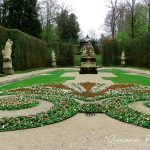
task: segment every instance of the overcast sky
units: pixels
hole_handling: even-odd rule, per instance
[[[80,29],[84,32],[84,36],[87,35],[90,30],[94,30],[98,36],[99,35],[103,32],[103,27],[105,17],[107,12],[106,1],[107,0],[57,0],[60,5],[63,1],[66,5],[68,5],[72,6],[73,10],[73,11],[76,15],[78,17],[78,21],[80,25]]]

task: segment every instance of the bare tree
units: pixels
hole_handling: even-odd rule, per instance
[[[89,34],[88,34],[91,38],[96,40],[98,36],[95,30],[91,29],[90,31],[89,29]]]
[[[39,2],[39,9],[40,7],[39,12],[39,14],[41,22],[43,25],[44,26],[49,26],[55,23],[55,19],[60,7],[58,6],[60,5],[58,5],[56,0],[43,0]]]
[[[148,2],[148,17],[149,15],[148,19],[149,17],[148,26],[148,31],[150,31],[150,0]]]
[[[135,12],[136,0],[126,0],[127,5],[128,7],[128,11],[129,11],[131,15],[130,19],[131,31],[131,38],[133,39],[135,36]]]
[[[110,29],[110,33],[113,39],[115,39],[116,35],[117,20],[119,16],[120,12],[118,8],[118,5],[119,1],[117,0],[108,0],[109,4],[110,11],[109,11],[105,20],[105,26],[107,29],[108,31],[108,27]]]

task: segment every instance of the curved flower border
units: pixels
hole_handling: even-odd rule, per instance
[[[36,86],[29,88],[19,88],[7,91],[1,91],[0,96],[9,95],[22,95],[26,98],[45,100],[52,102],[54,105],[54,107],[45,112],[37,113],[36,115],[32,115],[13,117],[8,118],[4,117],[5,118],[0,118],[0,131],[6,131],[22,129],[37,127],[55,123],[64,120],[73,116],[79,112],[84,113],[88,112],[91,113],[104,113],[111,117],[121,121],[147,128],[150,128],[150,115],[138,112],[128,107],[128,104],[132,102],[144,100],[149,101],[150,93],[150,88],[141,86],[132,85],[115,85],[113,89],[113,86],[104,88],[102,94],[94,97],[88,97],[80,95],[75,94],[74,90],[70,89],[72,88],[64,86],[55,84],[51,85],[44,85]],[[85,103],[79,103],[76,99],[83,101]],[[98,88],[102,86],[99,84]],[[89,87],[86,89],[90,89]]]

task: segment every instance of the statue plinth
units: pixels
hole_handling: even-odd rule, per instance
[[[56,68],[56,60],[52,60],[52,68]]]
[[[12,67],[12,62],[11,58],[3,58],[3,71],[5,75],[10,75],[14,74],[13,65]]]

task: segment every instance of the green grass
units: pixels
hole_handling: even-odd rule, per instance
[[[74,58],[74,66],[79,66],[80,64],[80,55],[75,55]],[[102,60],[101,55],[96,55],[96,61],[98,66],[101,66],[101,58]]]
[[[61,83],[65,82],[67,80],[72,80],[75,78],[73,77],[59,77],[66,72],[74,71],[76,70],[71,70],[57,69],[57,70],[49,72],[47,75],[41,75],[35,76],[21,80],[11,83],[9,83],[0,87],[0,90],[15,88],[19,87],[28,86],[39,84],[46,84]],[[115,83],[131,83],[140,85],[149,86],[150,86],[150,77],[143,76],[141,75],[136,75],[128,74],[127,72],[117,69],[109,69],[105,70],[101,70],[100,72],[110,72],[117,76],[118,77],[104,77],[105,80],[110,80],[114,82]]]
[[[18,70],[14,72],[17,74],[25,73],[38,70],[47,69],[49,68],[43,67],[41,68],[35,68],[24,70]]]
[[[112,73],[118,77],[103,77],[103,79],[108,80],[110,80],[114,82],[115,83],[127,83],[125,84],[129,83],[141,85],[148,86],[150,86],[150,77],[148,77],[140,75],[134,75],[118,69],[109,69],[105,70],[101,70],[100,72],[108,72]]]
[[[16,88],[19,87],[30,86],[38,84],[45,84],[60,83],[65,82],[67,80],[72,80],[75,78],[73,77],[59,77],[66,72],[73,71],[71,70],[54,70],[56,71],[49,72],[48,75],[41,75],[35,76],[21,80],[11,83],[4,85],[0,87],[0,90]]]

